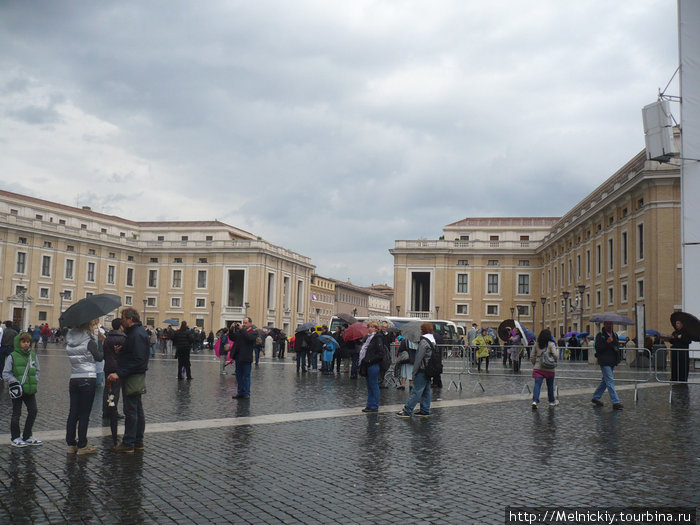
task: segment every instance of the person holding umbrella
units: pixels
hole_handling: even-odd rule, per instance
[[[613,330],[613,321],[604,321],[603,329],[598,333],[595,339],[595,352],[602,374],[602,379],[594,393],[591,402],[596,406],[604,406],[601,397],[607,388],[614,410],[620,410],[624,408],[620,401],[615,389],[613,372],[614,368],[620,361],[618,336]]]
[[[96,362],[103,360],[103,355],[97,343],[95,329],[98,325],[98,319],[94,319],[71,329],[66,335],[66,352],[70,360],[71,370],[69,385],[70,408],[66,426],[66,433],[67,453],[75,453],[79,455],[95,453],[98,449],[94,446],[87,443],[87,430],[96,390],[97,374]]]

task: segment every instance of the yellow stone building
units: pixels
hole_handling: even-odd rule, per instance
[[[217,221],[187,222],[138,222],[93,211],[88,207],[77,208],[0,190],[0,316],[25,325],[47,322],[57,327],[60,312],[88,294],[111,293],[121,296],[123,304],[137,308],[148,325],[160,326],[165,319],[185,320],[190,325],[215,330],[248,314],[258,326],[274,325],[288,332],[312,317],[309,308],[311,278],[314,268],[309,258],[267,242],[250,233]]]
[[[537,332],[545,325],[557,336],[570,330],[590,331],[595,328],[589,320],[595,312],[614,311],[633,318],[635,304],[646,305],[646,327],[670,332],[669,314],[681,304],[680,201],[680,174],[677,166],[645,160],[644,150],[630,161],[562,217],[469,218],[447,225],[439,240],[397,240],[390,252],[394,257],[394,303],[410,316],[447,318],[466,328],[474,323],[495,327],[504,319],[517,318]],[[543,199],[556,199],[543,189]]]

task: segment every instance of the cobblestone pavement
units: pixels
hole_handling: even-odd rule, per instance
[[[68,363],[58,347],[39,352],[42,371],[34,436],[46,440],[43,446],[18,449],[9,446],[9,399],[5,388],[0,396],[0,480],[0,523],[503,523],[506,505],[627,506],[672,505],[698,507],[700,496],[700,386],[674,386],[670,404],[668,385],[641,385],[637,404],[632,387],[619,385],[624,411],[613,411],[605,394],[605,408],[592,408],[590,398],[598,376],[596,367],[585,364],[567,365],[558,370],[562,377],[588,377],[592,379],[559,381],[560,406],[532,411],[526,385],[532,385],[529,368],[514,376],[493,364],[489,375],[481,374],[481,390],[474,375],[462,375],[462,390],[446,389],[453,375],[444,375],[445,388],[435,392],[432,417],[405,420],[394,417],[409,393],[392,389],[381,390],[382,408],[378,414],[361,414],[366,397],[365,380],[311,373],[297,376],[292,355],[283,361],[265,359],[253,370],[251,400],[234,401],[235,377],[219,375],[218,362],[209,354],[193,354],[193,381],[176,381],[176,361],[158,356],[151,362],[144,405],[147,419],[145,451],[130,456],[111,453],[96,401],[89,439],[102,450],[90,457],[65,456],[64,430],[68,407]]]

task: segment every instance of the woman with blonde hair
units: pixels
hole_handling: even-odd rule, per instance
[[[97,447],[87,444],[87,430],[96,390],[97,374],[96,363],[103,360],[102,350],[98,345],[94,332],[98,324],[98,318],[76,328],[72,328],[66,335],[66,350],[71,366],[71,373],[69,383],[70,407],[66,427],[67,453],[88,454],[97,452]]]

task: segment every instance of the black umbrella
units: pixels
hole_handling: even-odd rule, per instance
[[[499,338],[503,341],[509,341],[512,329],[516,328],[515,320],[511,319],[507,319],[500,323],[497,331]]]
[[[356,318],[351,315],[347,313],[339,313],[338,312],[337,317],[351,325],[357,322],[358,322]]]
[[[60,316],[59,321],[61,328],[68,327],[77,327],[100,317],[120,307],[122,303],[119,296],[112,294],[103,293],[90,296],[83,299],[77,302],[71,306]]]
[[[694,341],[700,341],[700,320],[692,314],[686,312],[678,311],[672,313],[670,319],[672,325],[675,329],[675,321],[681,321],[683,325],[683,328]]]
[[[630,318],[613,312],[605,312],[592,315],[590,319],[593,322],[601,323],[610,322],[614,324],[627,325],[635,325],[634,321]]]
[[[299,325],[295,331],[295,333],[306,332],[315,327],[315,323],[313,322],[308,322],[301,325]]]

